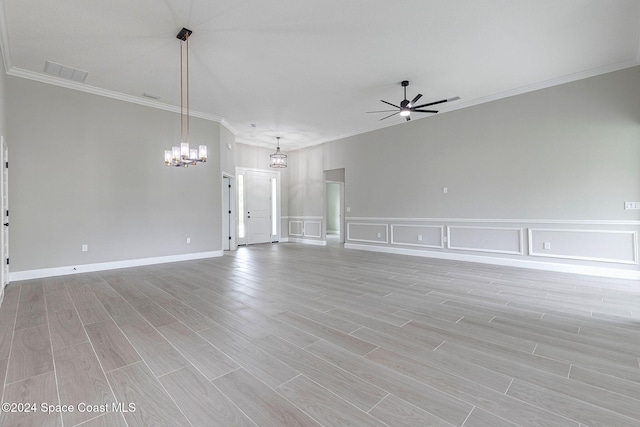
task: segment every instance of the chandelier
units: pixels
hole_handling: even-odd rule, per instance
[[[271,168],[287,168],[287,155],[282,153],[281,154],[279,140],[280,142],[280,137],[276,137],[277,139],[277,151],[273,154],[269,155],[271,160],[270,165]]]
[[[180,41],[180,146],[173,146],[171,150],[165,150],[165,162],[166,166],[186,167],[193,165],[195,166],[198,162],[206,162],[207,158],[207,147],[204,145],[199,145],[198,149],[190,148],[190,120],[189,97],[189,61],[188,57],[189,49],[189,41],[192,31],[184,28],[176,36]],[[183,74],[183,62],[186,66],[186,80]],[[186,92],[186,109],[183,101],[183,92]],[[183,44],[186,44],[186,55],[183,55]]]

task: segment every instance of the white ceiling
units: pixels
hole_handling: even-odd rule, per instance
[[[179,42],[175,36],[183,26],[194,31],[190,41],[190,102],[193,115],[224,121],[235,133],[238,142],[275,148],[275,136],[282,136],[281,147],[286,151],[384,127],[406,123],[399,115],[380,122],[384,114],[365,114],[370,110],[386,110],[381,98],[397,104],[403,99],[400,81],[409,79],[408,98],[423,93],[420,103],[459,96],[461,100],[442,106],[442,112],[638,64],[638,43],[640,31],[640,0],[313,0],[118,0],[98,1],[76,0],[0,0],[0,41],[8,73],[170,109],[179,106]],[[86,83],[58,81],[44,74],[45,60],[88,71]],[[162,97],[156,102],[142,96],[143,92]],[[412,119],[427,118],[428,114],[412,113]]]

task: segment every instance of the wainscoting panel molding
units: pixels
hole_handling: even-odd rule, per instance
[[[523,255],[523,228],[484,227],[470,226],[447,226],[447,247],[449,249],[506,254]]]
[[[430,248],[444,248],[444,226],[424,225],[391,224],[391,244],[393,245],[412,246]]]
[[[293,220],[289,220],[289,236],[295,236],[302,237],[303,235],[304,227],[304,223],[303,221]]]
[[[321,238],[322,223],[319,221],[304,221],[303,229],[303,233],[305,237],[317,238]]]
[[[611,263],[632,264],[638,264],[638,247],[636,231],[616,230],[563,229],[546,229],[530,228],[528,231],[529,255],[533,256],[594,261]]]
[[[347,223],[347,240],[350,241],[360,242],[377,243],[388,244],[388,232],[389,224],[364,223]]]

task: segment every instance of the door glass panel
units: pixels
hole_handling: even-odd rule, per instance
[[[238,190],[238,237],[241,239],[245,238],[246,233],[245,228],[244,211],[245,213],[244,198],[244,176],[239,174],[237,178]]]
[[[271,200],[272,210],[271,215],[272,219],[271,232],[272,235],[277,235],[277,185],[276,178],[271,178]]]

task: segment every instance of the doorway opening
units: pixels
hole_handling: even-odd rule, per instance
[[[326,170],[325,173],[325,240],[329,243],[345,243],[344,201],[344,169]]]

